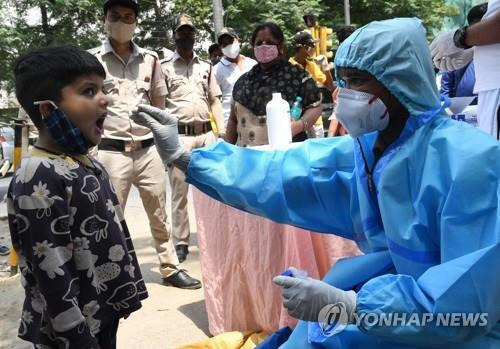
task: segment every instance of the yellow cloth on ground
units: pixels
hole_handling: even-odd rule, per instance
[[[270,334],[263,332],[238,332],[226,332],[209,339],[200,342],[179,347],[179,349],[252,349],[265,340]]]

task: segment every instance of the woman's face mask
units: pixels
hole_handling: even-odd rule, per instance
[[[266,45],[262,44],[264,45],[256,46],[254,49],[254,53],[255,57],[259,63],[264,63],[262,64],[268,63],[278,58],[279,56],[279,51],[277,45]]]
[[[105,23],[105,28],[107,35],[120,43],[125,43],[131,41],[133,35],[136,28],[136,23],[129,24],[119,21],[113,22],[106,20]]]
[[[74,125],[61,108],[60,108],[52,101],[49,100],[45,101],[38,101],[34,102],[35,105],[39,105],[45,103],[50,103],[55,109],[47,116],[42,115],[42,120],[45,126],[48,130],[53,140],[61,147],[65,149],[68,153],[81,154],[86,154],[90,146],[80,129]]]
[[[222,47],[222,52],[224,55],[225,56],[231,59],[236,59],[234,58],[238,57],[240,50],[240,46],[239,42],[235,39],[232,44],[228,45],[223,48]]]
[[[341,88],[337,98],[337,105],[335,111],[336,117],[354,139],[365,133],[384,130],[387,126],[389,122],[389,114],[387,108],[380,98],[369,93],[343,88]]]

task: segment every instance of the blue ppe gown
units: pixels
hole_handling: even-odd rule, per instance
[[[434,80],[432,63],[423,27],[418,19],[403,18],[371,23],[357,30],[339,48],[335,61],[337,67],[348,67],[367,71],[383,84],[409,110],[410,116],[399,138],[375,161],[372,150],[377,136],[376,132],[353,139],[349,136],[312,140],[284,151],[266,151],[237,147],[223,142],[193,151],[186,180],[215,199],[245,211],[309,230],[335,234],[355,241],[365,255],[343,260],[335,265],[323,280],[342,289],[357,290],[357,315],[361,316],[373,313],[422,314],[487,314],[487,324],[446,327],[435,322],[394,326],[361,322],[359,326],[349,325],[344,331],[314,344],[306,323],[300,322],[283,348],[500,348],[500,145],[493,137],[464,123],[456,122],[445,115]]]

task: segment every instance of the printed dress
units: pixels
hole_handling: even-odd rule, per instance
[[[115,193],[108,175],[102,166],[96,161],[84,156],[73,157],[34,150],[29,157],[25,158],[11,181],[7,198],[9,223],[13,245],[18,253],[25,296],[19,331],[19,337],[35,344],[35,348],[94,348],[98,344],[94,336],[107,324],[140,308],[142,299],[147,298],[147,291],[139,268],[131,238]]]

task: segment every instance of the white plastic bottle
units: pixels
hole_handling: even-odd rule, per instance
[[[269,145],[274,149],[286,149],[292,141],[291,127],[290,112],[290,108],[288,102],[281,98],[281,93],[272,93],[273,99],[267,103],[266,107],[267,125]]]

